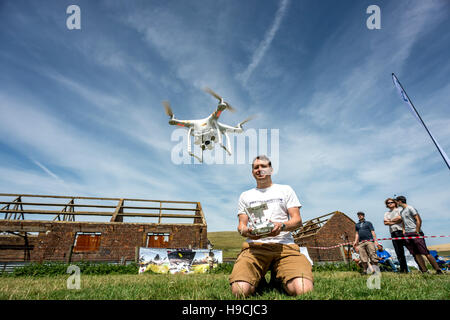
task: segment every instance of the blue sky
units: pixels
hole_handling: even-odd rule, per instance
[[[235,230],[237,225],[236,211],[239,194],[254,186],[249,164],[173,164],[170,154],[178,142],[170,140],[175,128],[168,125],[161,102],[168,99],[178,119],[204,118],[216,108],[216,100],[201,90],[207,85],[219,93],[237,109],[236,113],[223,112],[221,122],[234,124],[253,114],[258,116],[246,126],[252,129],[279,129],[278,169],[273,182],[292,185],[302,203],[301,216],[307,220],[339,209],[356,221],[356,211],[364,211],[380,237],[389,237],[388,229],[383,225],[384,201],[387,197],[402,194],[420,211],[424,222],[423,229],[427,235],[450,235],[450,173],[429,137],[401,100],[391,80],[391,72],[396,74],[433,134],[446,152],[450,153],[449,73],[450,36],[448,29],[450,6],[447,1],[224,1],[2,1],[0,5],[0,83],[0,192],[199,201],[204,209],[209,231]],[[381,10],[381,30],[369,30],[366,25],[368,5],[377,4]],[[68,30],[66,9],[73,3],[81,8],[81,30]],[[428,244],[448,243],[448,238],[426,240]]]

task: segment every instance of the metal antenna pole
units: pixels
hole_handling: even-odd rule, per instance
[[[440,154],[447,166],[450,171],[450,166],[447,162],[439,147],[437,143],[428,129],[420,115],[409,97],[398,79],[395,75],[396,74],[392,73],[393,77],[394,75],[396,79],[402,89],[403,93],[405,94],[414,110],[422,124],[425,128],[431,139],[438,150]]]

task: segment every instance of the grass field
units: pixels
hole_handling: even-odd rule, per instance
[[[228,274],[204,274],[180,275],[143,274],[139,275],[81,275],[81,285],[79,290],[73,289],[67,289],[67,280],[69,276],[17,277],[1,277],[0,299],[5,300],[13,299],[30,300],[90,300],[94,299],[109,300],[149,300],[212,300],[235,299],[231,294],[228,282]],[[314,273],[315,281],[315,287],[314,291],[303,296],[294,298],[273,289],[251,297],[248,299],[278,300],[282,299],[333,300],[375,300],[448,300],[450,296],[450,275],[421,274],[399,275],[391,273],[382,273],[380,280],[380,289],[369,289],[367,285],[368,275],[362,276],[356,272],[336,272],[322,271]]]
[[[215,274],[201,274],[175,275],[146,273],[142,274],[95,274],[102,272],[119,272],[112,266],[105,266],[97,267],[88,265],[82,268],[80,289],[67,289],[67,280],[70,276],[64,272],[67,266],[54,266],[48,268],[44,265],[31,267],[31,273],[20,273],[0,276],[0,300],[7,300],[192,300],[224,300],[235,299],[230,290],[228,279],[231,265],[222,264],[227,267]],[[275,289],[269,289],[248,299],[255,300],[288,300],[292,299],[311,300],[450,300],[450,273],[442,275],[428,274],[420,274],[417,270],[410,274],[397,274],[386,272],[381,273],[380,289],[370,289],[367,284],[368,278],[373,279],[366,275],[362,276],[357,271],[330,271],[325,267],[314,270],[314,291],[299,297],[291,297]],[[239,252],[244,239],[235,231],[228,232],[214,232],[208,233],[208,237],[214,245],[214,249],[222,250],[225,258],[235,258]],[[120,269],[125,273],[135,273],[133,266]],[[25,274],[34,274],[39,276],[30,276]],[[48,272],[55,272],[51,276]]]
[[[245,239],[236,231],[225,231],[223,232],[208,232],[208,238],[214,246],[214,249],[218,250],[222,250],[223,258],[236,258]]]

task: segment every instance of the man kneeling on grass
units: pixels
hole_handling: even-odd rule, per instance
[[[270,160],[265,156],[257,156],[253,162],[252,167],[252,172],[257,184],[256,188],[251,189],[241,194],[238,207],[238,216],[239,220],[238,231],[246,238],[229,279],[232,292],[236,297],[254,294],[258,285],[270,267],[276,275],[277,281],[282,282],[284,290],[290,295],[299,295],[313,290],[313,283],[312,266],[306,257],[300,253],[299,247],[295,243],[290,231],[297,229],[302,225],[299,209],[301,205],[293,189],[287,185],[273,184],[271,179],[272,169]],[[244,208],[254,207],[267,203],[267,208],[264,212],[264,216],[274,224],[272,231],[263,237],[252,235],[252,228],[248,225],[249,219]]]

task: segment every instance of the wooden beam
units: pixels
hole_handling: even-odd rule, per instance
[[[120,199],[117,206],[115,211],[111,218],[110,222],[123,222],[123,215],[120,215],[119,217],[119,213],[123,213],[123,209],[124,199]]]
[[[70,196],[66,196],[44,195],[22,194],[14,194],[0,193],[0,196],[32,197],[41,198],[45,198],[68,199],[77,199],[100,200],[114,200],[118,201],[122,198],[111,198],[91,197]],[[192,204],[197,204],[197,202],[191,201],[183,201],[161,200],[157,200],[141,199],[123,198],[125,201],[148,202],[159,202],[169,203]]]
[[[0,213],[10,212],[15,213],[38,214],[57,214],[61,211],[45,210],[0,210]],[[91,211],[77,211],[70,214],[77,215],[110,216],[114,213],[111,212]],[[160,213],[148,213],[130,212],[125,213],[119,213],[117,214],[123,216],[142,217],[160,217]],[[166,218],[198,218],[198,215],[192,214],[169,214],[161,214],[161,217]]]
[[[98,205],[78,204],[70,203],[66,204],[60,203],[32,203],[22,202],[21,205],[38,206],[53,206],[76,207],[99,208],[109,208],[113,209],[118,207],[117,206],[111,205]],[[162,207],[162,202],[159,207],[154,207],[132,206],[121,206],[125,209],[149,210],[158,210],[179,211],[198,211],[198,208],[184,208],[166,207]],[[1,202],[0,200],[0,204],[17,204],[17,202]],[[9,210],[5,207],[0,210]],[[127,199],[120,199],[125,201]]]

